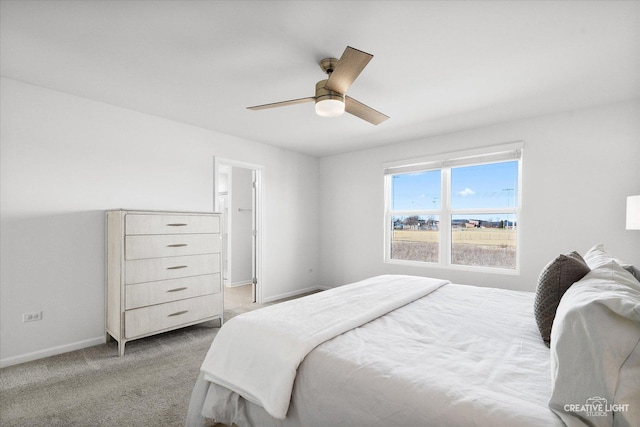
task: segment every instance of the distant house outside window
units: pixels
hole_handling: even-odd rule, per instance
[[[521,200],[521,179],[522,143],[512,143],[483,149],[391,163],[385,165],[385,261],[391,263],[511,272],[518,272],[518,237]]]

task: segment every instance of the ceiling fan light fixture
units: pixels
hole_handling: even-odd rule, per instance
[[[315,110],[318,115],[324,117],[335,117],[341,115],[345,112],[345,107],[344,96],[336,92],[329,90],[324,87],[327,80],[321,80],[316,85],[316,97]]]
[[[340,115],[345,112],[345,105],[343,101],[339,99],[325,99],[318,101],[316,101],[315,108],[316,113],[320,116],[325,117],[335,117]]]

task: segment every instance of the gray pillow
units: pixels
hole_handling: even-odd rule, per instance
[[[550,345],[551,330],[558,305],[563,295],[572,284],[580,280],[590,271],[589,267],[578,253],[575,251],[565,255],[560,255],[548,264],[544,268],[539,276],[534,303],[534,313],[539,330],[543,340],[548,348]]]

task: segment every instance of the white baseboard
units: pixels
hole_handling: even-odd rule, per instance
[[[244,281],[229,283],[228,282],[226,283],[225,284],[226,287],[236,287],[253,284],[251,280],[248,281]]]
[[[103,344],[106,342],[106,337],[104,336],[94,338],[73,343],[25,354],[2,359],[0,359],[0,368],[6,367],[32,361],[47,357],[69,352],[92,346]]]
[[[263,300],[263,303],[266,303],[275,301],[296,296],[302,294],[314,291],[320,290],[324,290],[329,289],[321,286],[320,286],[315,286],[306,288],[285,293],[276,295]]]

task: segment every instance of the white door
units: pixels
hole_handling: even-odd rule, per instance
[[[256,287],[257,281],[256,268],[257,244],[256,246],[257,232],[257,171],[253,169],[252,174],[252,226],[251,259],[252,281],[252,297],[254,304],[257,300],[256,295]]]
[[[247,168],[232,166],[231,171],[229,198],[231,219],[229,233],[230,250],[229,255],[229,273],[230,286],[241,286],[253,283],[253,224],[253,170]]]

